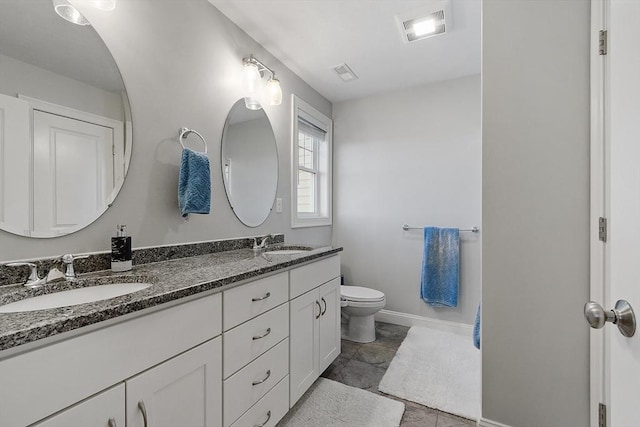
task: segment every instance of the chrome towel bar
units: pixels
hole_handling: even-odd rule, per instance
[[[178,141],[184,150],[185,146],[182,140],[185,139],[192,133],[198,136],[201,140],[204,146],[204,152],[206,155],[208,149],[206,140],[205,139],[200,133],[192,129],[189,129],[184,127],[179,130],[179,136]]]
[[[406,224],[405,223],[402,227],[403,231],[414,230],[422,230],[425,228],[423,227],[412,227]],[[473,227],[469,229],[459,229],[459,231],[464,232],[468,232],[479,233],[480,230],[479,227]]]

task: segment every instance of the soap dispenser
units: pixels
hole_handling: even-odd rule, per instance
[[[123,225],[117,225],[117,232],[116,237],[111,237],[111,267],[112,271],[119,272],[128,271],[132,269],[132,248],[131,237],[126,235],[126,225],[122,224]]]

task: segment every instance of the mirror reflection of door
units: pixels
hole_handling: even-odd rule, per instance
[[[68,229],[74,229],[87,222],[87,218],[97,218],[106,208],[107,200],[114,186],[114,133],[112,128],[35,110],[33,115],[34,193],[33,203],[34,225],[33,229],[34,235],[43,232],[66,234]],[[79,199],[78,194],[84,195]]]

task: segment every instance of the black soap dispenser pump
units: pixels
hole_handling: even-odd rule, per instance
[[[126,225],[122,224],[123,225],[117,225],[117,236],[111,238],[111,267],[112,271],[119,272],[128,271],[132,269],[132,250],[131,237],[126,235]]]

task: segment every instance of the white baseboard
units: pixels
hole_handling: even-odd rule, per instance
[[[442,331],[450,332],[469,337],[471,337],[473,333],[473,325],[462,324],[460,323],[424,317],[416,315],[388,310],[380,310],[375,316],[375,320],[387,323],[411,327],[412,326],[420,326]]]
[[[482,418],[478,420],[477,425],[479,427],[510,427],[510,426],[483,418]]]

